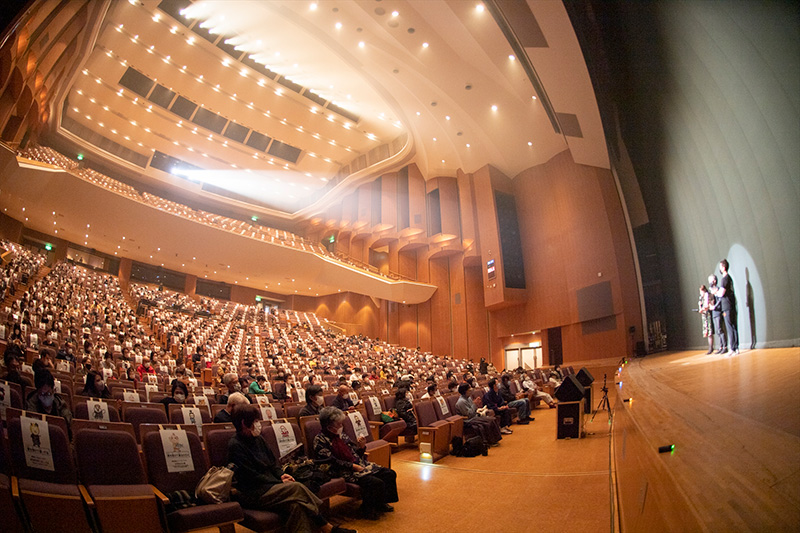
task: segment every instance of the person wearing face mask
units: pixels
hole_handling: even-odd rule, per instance
[[[237,434],[228,443],[228,462],[234,464],[235,480],[238,491],[238,501],[245,508],[279,512],[285,520],[284,527],[286,531],[308,533],[319,531],[326,533],[355,533],[355,531],[330,524],[322,515],[320,511],[323,502],[304,485],[295,481],[290,475],[284,473],[261,435],[261,423],[258,419],[258,410],[256,406],[244,404],[234,407],[231,416]]]
[[[72,414],[63,397],[55,391],[55,381],[50,371],[43,368],[34,373],[34,384],[35,390],[28,395],[26,402],[26,410],[53,416],[59,416],[65,419],[69,428],[72,418]]]
[[[188,389],[185,384],[178,380],[174,380],[172,384],[172,396],[163,398],[160,402],[166,406],[170,404],[184,404],[188,395]]]
[[[409,391],[405,388],[400,387],[395,394],[395,409],[399,417],[406,422],[407,426],[416,430],[417,426],[417,420],[413,410],[413,405],[411,399],[409,399]]]
[[[362,436],[354,444],[343,430],[346,413],[335,407],[326,407],[321,410],[319,419],[322,430],[314,439],[313,449],[314,459],[320,463],[329,465],[328,473],[333,477],[342,477],[349,483],[358,484],[361,490],[362,505],[361,509],[364,517],[371,520],[377,520],[381,513],[395,511],[390,504],[398,501],[396,474],[392,469],[382,467],[367,460],[365,455],[366,447],[366,439]]]
[[[315,416],[319,414],[324,404],[324,395],[321,387],[317,385],[311,385],[306,390],[306,404],[300,411],[299,416]]]
[[[94,398],[111,398],[112,396],[109,390],[106,386],[102,376],[96,371],[89,371],[86,376],[86,380],[83,393],[86,396]]]

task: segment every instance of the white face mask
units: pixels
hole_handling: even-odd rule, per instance
[[[322,406],[324,403],[324,397],[322,396],[317,396],[315,399],[315,403],[320,406]]]
[[[341,437],[343,432],[343,427],[339,427],[341,428],[337,428],[334,432],[337,436]]]
[[[256,420],[254,423],[253,428],[253,436],[260,436],[262,430],[262,426],[261,421]]]
[[[176,393],[174,396],[175,401],[176,401],[179,403],[184,403],[185,399],[185,395],[181,393]]]

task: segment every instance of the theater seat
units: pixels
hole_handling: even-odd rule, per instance
[[[407,426],[406,422],[401,420],[384,423],[381,420],[381,412],[386,410],[379,396],[369,396],[364,398],[364,403],[367,413],[368,419],[372,422],[380,422],[379,431],[379,438],[388,442],[396,444],[399,436],[403,434]],[[373,405],[372,398],[377,401],[377,406]]]
[[[463,437],[463,433],[464,417],[456,414],[454,410],[451,410],[445,398],[439,396],[431,399],[436,415],[439,420],[443,420],[451,424],[450,439],[457,437]]]
[[[450,428],[451,424],[443,420],[439,420],[436,414],[433,404],[430,400],[423,400],[414,403],[414,410],[416,414],[418,425],[418,432],[420,451],[430,453],[434,462],[449,454],[450,444]]]
[[[141,442],[141,438],[139,432],[139,426],[144,423],[157,424],[167,424],[168,421],[165,410],[147,407],[130,407],[124,411],[124,421],[132,424],[137,437],[137,441]]]
[[[199,437],[195,434],[187,432],[188,439],[194,470],[189,472],[168,473],[161,435],[157,430],[143,436],[142,444],[147,466],[148,478],[158,491],[157,495],[162,499],[162,504],[166,506],[170,500],[164,495],[180,490],[193,493],[198,482],[208,470],[208,467]],[[225,503],[200,505],[190,508],[177,510],[168,514],[167,519],[170,531],[177,532],[191,531],[195,529],[217,527],[221,531],[234,532],[235,524],[244,518],[240,504],[233,502]]]
[[[368,460],[386,468],[391,468],[391,448],[388,442],[382,439],[373,439],[371,431],[367,427],[366,444],[366,450],[365,454]],[[345,413],[346,417],[344,423],[344,431],[348,436],[352,442],[356,443],[358,439],[356,435],[356,430],[349,413]],[[368,423],[363,414],[359,412],[367,425]]]
[[[121,533],[160,532],[163,528],[160,512],[153,488],[148,483],[140,460],[137,442],[129,433],[123,432],[86,429],[75,435],[75,449],[80,477],[86,486],[95,504],[96,517],[104,533]]]
[[[84,488],[78,485],[77,473],[67,435],[60,427],[51,424],[47,426],[54,471],[27,465],[22,432],[21,420],[17,418],[9,422],[8,433],[11,457],[18,478],[19,504],[29,523],[34,531],[49,531],[84,532],[91,528],[91,517],[88,506],[92,504]],[[3,530],[5,530],[5,516],[3,516]]]

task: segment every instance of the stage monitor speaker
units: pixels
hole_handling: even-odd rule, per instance
[[[565,402],[557,404],[557,439],[574,438],[580,438],[581,434],[582,418],[583,415],[581,407],[581,402]]]
[[[586,367],[582,367],[576,376],[578,380],[584,387],[588,387],[593,383],[594,379]]]
[[[561,402],[578,402],[584,400],[585,389],[578,380],[575,375],[570,374],[566,376],[559,387],[555,392],[555,397]]]

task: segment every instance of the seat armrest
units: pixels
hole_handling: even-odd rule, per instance
[[[379,440],[380,438],[380,428],[383,424],[382,422],[372,421],[368,421],[369,424],[373,440]]]
[[[156,497],[163,506],[167,506],[170,502],[169,498],[160,491],[159,489],[152,485],[150,485],[150,486]]]
[[[95,507],[94,501],[92,500],[91,496],[85,486],[79,483],[78,488],[83,499],[87,506],[92,509]]]
[[[11,491],[12,497],[15,501],[19,501],[20,499],[18,478],[15,476],[11,476]]]

